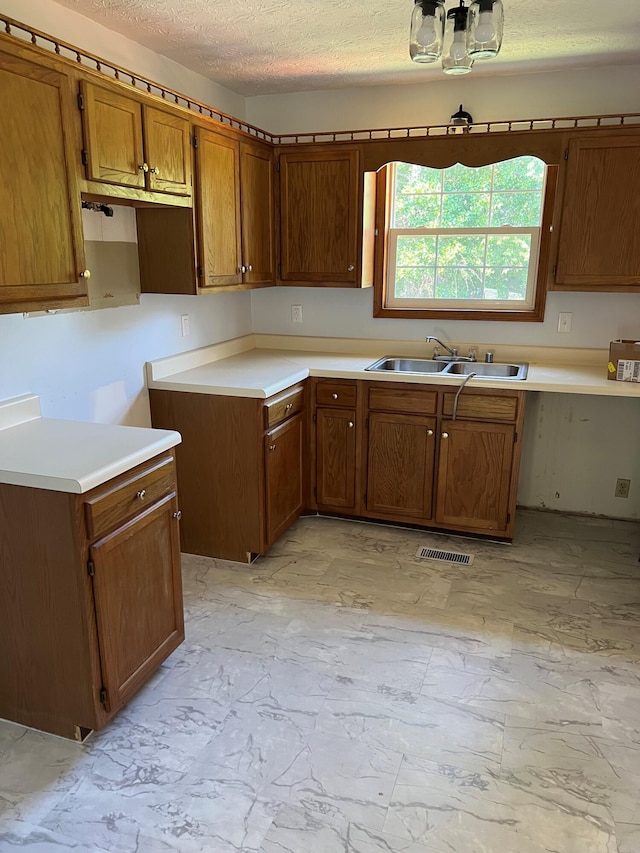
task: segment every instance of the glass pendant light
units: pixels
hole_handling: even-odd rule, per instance
[[[444,73],[452,75],[460,75],[469,73],[473,65],[473,58],[469,56],[467,49],[467,19],[469,10],[464,5],[464,0],[460,0],[460,6],[450,9],[447,14],[447,26],[443,51],[442,66]]]
[[[504,22],[504,14],[502,0],[473,0],[469,10],[467,33],[467,47],[469,55],[474,59],[491,59],[498,55],[502,42]]]
[[[410,55],[412,60],[421,63],[428,63],[433,62],[440,58],[442,51],[445,18],[444,13],[444,0],[416,0],[412,15],[410,35]]]

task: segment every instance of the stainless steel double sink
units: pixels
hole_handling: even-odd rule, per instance
[[[450,376],[468,376],[474,373],[474,378],[500,380],[522,380],[526,379],[528,368],[528,363],[518,363],[451,361],[447,362],[427,359],[385,356],[369,366],[364,370],[391,373],[424,374],[436,374]]]

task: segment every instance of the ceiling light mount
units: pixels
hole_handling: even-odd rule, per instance
[[[415,0],[411,21],[410,36],[410,56],[413,61],[427,64],[442,59],[442,69],[446,74],[457,75],[469,73],[476,59],[484,60],[496,57],[501,49],[504,24],[504,14],[502,0],[473,0],[469,6],[465,6],[465,0],[459,0],[459,4],[445,11],[445,0]]]
[[[461,103],[458,110],[450,116],[450,127],[452,133],[469,133],[473,120],[471,114],[463,109],[463,105]]]

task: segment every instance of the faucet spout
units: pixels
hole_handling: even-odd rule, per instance
[[[451,358],[454,359],[458,358],[458,352],[456,347],[452,348],[440,340],[436,337],[432,336],[427,336],[425,340],[427,343],[431,342],[435,342],[441,346],[449,353]],[[444,359],[449,358],[446,356],[434,356],[434,359]]]

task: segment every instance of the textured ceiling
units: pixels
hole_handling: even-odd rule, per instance
[[[57,0],[62,4],[245,96],[369,85],[417,82],[441,76],[440,66],[417,66],[408,57],[408,29],[413,0],[370,0],[358,3],[353,0],[175,0]],[[505,31],[502,52],[496,60],[476,63],[473,74],[500,74],[640,61],[640,13],[638,0],[505,0]],[[457,3],[447,0],[447,9]]]

